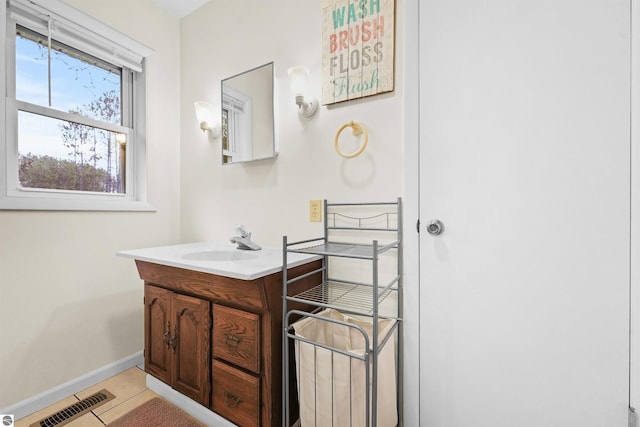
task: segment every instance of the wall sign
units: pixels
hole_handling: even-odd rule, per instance
[[[323,78],[323,87],[322,104],[326,105],[392,91],[394,86],[395,42],[395,0],[322,0],[323,18],[323,42],[322,46]]]

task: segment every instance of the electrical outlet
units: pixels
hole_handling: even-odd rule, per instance
[[[309,219],[310,222],[321,222],[322,218],[322,200],[310,200],[310,204]]]

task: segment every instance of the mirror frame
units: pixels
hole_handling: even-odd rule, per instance
[[[278,101],[277,82],[274,62],[271,61],[221,80],[221,93],[220,113],[221,133],[220,141],[221,165],[228,165],[248,163],[257,161],[274,159],[279,155],[278,136]],[[224,108],[225,104],[225,82],[263,68],[268,66],[271,66],[271,87],[272,95],[271,99],[272,109],[271,122],[272,132],[271,155],[236,161],[225,161],[225,153],[223,141],[225,137],[225,129],[228,129],[228,122],[225,126]],[[249,109],[253,108],[250,95],[243,94],[230,86],[227,86],[227,92],[234,92],[233,98],[249,106]],[[253,112],[244,120],[252,121]],[[251,139],[254,143],[254,138],[253,131],[251,131]],[[250,127],[253,128],[253,122]]]

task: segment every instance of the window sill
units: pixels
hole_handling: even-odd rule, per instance
[[[0,199],[0,210],[18,210],[41,211],[106,211],[154,212],[157,210],[152,205],[146,202],[131,200],[89,200],[71,199],[53,198],[49,199],[43,198],[28,198],[8,196]]]

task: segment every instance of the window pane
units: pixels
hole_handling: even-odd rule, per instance
[[[116,133],[102,129],[19,111],[18,118],[19,180],[22,187],[29,188],[52,189],[125,194],[124,178],[126,145],[116,142]]]
[[[223,163],[228,163],[232,161],[232,157],[228,155],[229,151],[229,113],[228,109],[222,108],[221,133],[221,140],[223,156]]]
[[[62,111],[79,113],[84,116],[114,124],[121,124],[121,82],[122,70],[110,64],[53,40],[51,55],[51,86],[50,90],[48,77],[49,61],[47,43],[47,37],[18,26],[16,40],[16,99],[35,104],[54,108]],[[51,105],[49,105],[49,90],[51,94]]]

